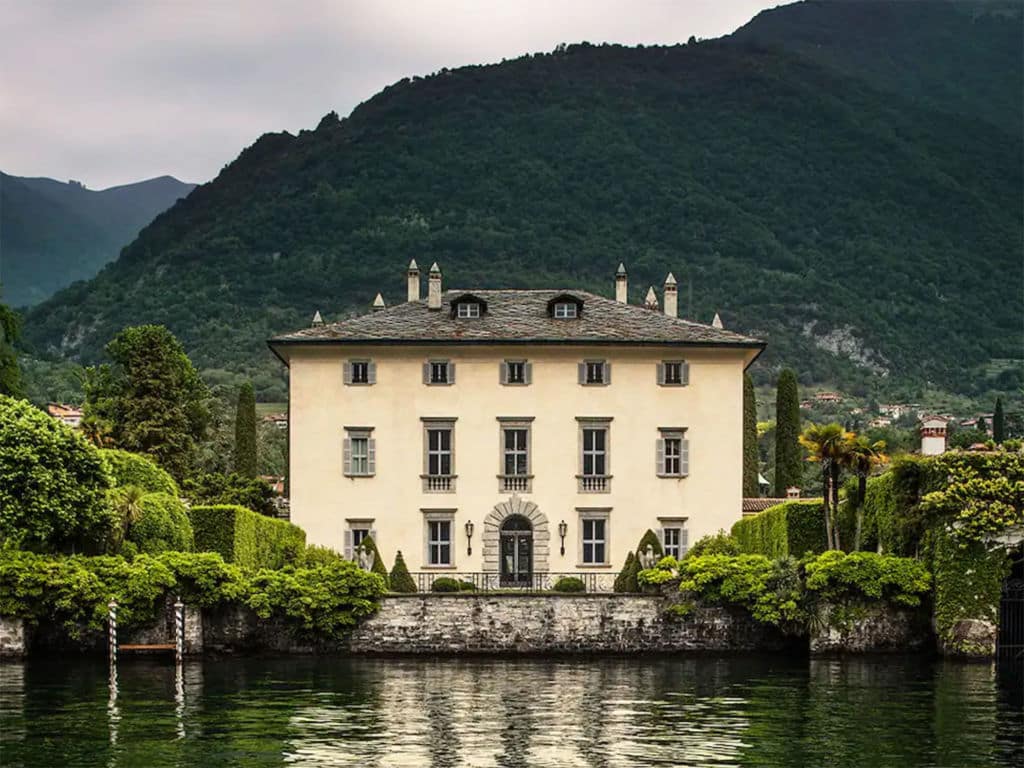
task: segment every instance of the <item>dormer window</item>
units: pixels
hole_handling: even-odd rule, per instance
[[[554,317],[557,319],[561,319],[576,318],[578,315],[578,309],[576,303],[566,302],[559,302],[554,305]]]
[[[473,302],[465,302],[457,305],[457,317],[465,319],[470,318],[479,318],[481,314],[481,309],[480,304]]]
[[[451,303],[451,317],[461,319],[471,319],[480,318],[488,313],[487,303],[483,298],[470,293],[464,293],[453,299]]]
[[[583,301],[579,298],[571,294],[561,294],[555,296],[548,301],[548,315],[556,319],[574,319],[581,316],[583,307]]]

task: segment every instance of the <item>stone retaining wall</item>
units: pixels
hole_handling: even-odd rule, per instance
[[[26,654],[28,645],[27,640],[25,622],[21,619],[0,616],[0,658],[19,658]]]
[[[851,653],[905,652],[920,650],[931,646],[933,639],[927,615],[922,609],[893,608],[885,605],[852,603],[840,605],[825,605],[820,608],[815,620],[811,622],[809,644],[812,655]]]

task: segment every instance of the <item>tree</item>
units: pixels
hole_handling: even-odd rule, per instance
[[[23,401],[0,395],[0,543],[38,551],[99,551],[104,547],[112,527],[112,515],[107,502],[107,495],[112,483],[106,463],[96,449],[70,428]]]
[[[229,475],[210,473],[187,478],[182,484],[182,493],[194,505],[210,506],[225,505],[238,505],[270,517],[276,517],[277,510],[273,488],[261,478],[246,478],[236,474]]]
[[[1000,444],[1006,439],[1005,426],[1005,418],[1001,396],[997,398],[994,410],[992,422],[993,438],[996,444]]]
[[[743,421],[743,497],[756,497],[760,495],[759,486],[759,455],[757,429],[757,409],[755,392],[753,382],[749,375],[744,373]]]
[[[149,455],[180,481],[193,464],[197,442],[205,433],[209,418],[207,390],[179,341],[163,326],[148,325],[124,328],[104,349],[113,363],[87,369],[85,415],[88,423],[109,431],[110,438],[118,446],[131,451]]]
[[[405,593],[413,593],[417,592],[417,586],[408,569],[400,550],[397,551],[394,565],[390,573],[390,589],[392,592]]]
[[[383,580],[385,588],[389,588],[389,574],[373,538],[367,534],[362,541],[359,546],[373,554],[373,563],[370,569],[372,573],[378,574]]]
[[[774,491],[776,498],[785,498],[787,488],[794,485],[800,485],[802,470],[800,442],[800,415],[797,376],[793,370],[785,369],[780,374],[777,386],[776,409],[776,436]]]
[[[7,395],[13,397],[21,397],[23,393],[20,371],[13,345],[20,333],[20,318],[15,312],[0,302],[0,395]]]
[[[885,441],[877,441],[873,442],[865,436],[859,435],[853,437],[849,444],[846,458],[848,466],[858,478],[858,489],[855,534],[853,546],[853,551],[858,551],[860,547],[863,521],[864,501],[866,494],[867,478],[875,467],[887,462],[888,458],[883,452],[886,446]]]
[[[119,550],[124,542],[128,540],[132,533],[133,528],[141,518],[143,512],[142,501],[147,492],[138,486],[130,485],[116,488],[110,495],[110,505],[114,513],[116,523],[113,529],[113,542],[115,546],[115,551]]]
[[[986,435],[987,439],[988,432],[987,425],[983,416],[978,416],[977,422],[976,429],[980,432]]]
[[[255,409],[255,394],[251,383],[247,382],[240,387],[236,410],[234,468],[236,474],[250,478],[256,477],[257,472],[256,416]]]
[[[801,445],[808,450],[807,461],[820,464],[822,473],[823,505],[827,540],[830,549],[841,549],[841,543],[838,525],[839,486],[842,467],[848,462],[847,456],[853,436],[837,423],[824,425],[809,425],[799,438]]]
[[[631,550],[628,554],[623,566],[613,583],[613,588],[614,592],[621,593],[636,591],[635,588],[631,591],[628,586],[631,573],[634,579],[634,588],[635,586],[635,555]]]

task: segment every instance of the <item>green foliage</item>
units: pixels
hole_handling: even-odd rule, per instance
[[[785,498],[788,486],[801,486],[802,468],[802,453],[799,442],[801,425],[797,376],[793,370],[786,368],[780,374],[777,385],[776,407],[774,492],[777,498]]]
[[[432,592],[441,593],[452,593],[462,591],[462,583],[454,578],[448,577],[439,577],[432,582],[431,589]]]
[[[664,584],[672,581],[678,578],[679,563],[673,556],[667,556],[658,561],[654,568],[639,571],[637,576],[637,580],[640,587],[658,587]]]
[[[577,577],[567,576],[563,576],[557,580],[553,587],[553,591],[565,593],[579,593],[586,592],[586,588],[583,580]]]
[[[235,505],[244,507],[270,517],[276,516],[275,495],[271,486],[260,478],[247,478],[237,474],[208,473],[186,478],[182,485],[182,493],[195,505]]]
[[[138,553],[156,554],[166,551],[192,551],[194,547],[193,531],[186,508],[177,497],[162,493],[150,493],[141,497],[141,514],[136,522],[130,526],[126,535],[126,540],[134,544]]]
[[[743,416],[743,496],[751,498],[760,496],[759,479],[759,459],[757,429],[757,407],[755,391],[753,382],[748,373],[744,373]]]
[[[20,333],[20,316],[6,305],[0,302],[0,395],[12,397],[20,397],[24,394],[20,370],[14,345]]]
[[[924,564],[916,559],[895,557],[869,552],[855,552],[847,554],[836,550],[831,550],[808,560],[805,564],[806,578],[806,589],[821,599],[834,604],[850,600],[884,600],[894,604],[914,607],[920,605],[922,597],[930,590],[931,578]]]
[[[733,605],[745,608],[758,621],[779,626],[790,626],[804,617],[801,609],[802,591],[798,562],[792,558],[772,560],[761,555],[706,555],[693,558],[685,558],[680,565],[680,590],[689,598],[708,604]]]
[[[305,549],[305,532],[300,528],[288,522],[272,519],[235,505],[219,505],[215,506],[194,506],[189,511],[197,551],[218,552],[228,563],[234,563],[247,570],[263,568],[276,569],[296,562],[302,555]]]
[[[371,567],[371,572],[380,576],[386,588],[389,586],[389,575],[383,559],[372,536],[366,535],[360,545],[373,554],[373,563]]]
[[[820,501],[789,501],[770,508],[760,513],[737,521],[732,528],[732,535],[742,552],[763,555],[770,558],[801,557],[808,553],[816,554],[827,550],[827,544],[823,519],[824,512]]]
[[[959,429],[953,432],[948,438],[948,447],[952,449],[967,449],[974,445],[987,443],[989,437],[987,432],[979,428],[973,428],[969,429]]]
[[[116,445],[133,452],[147,454],[179,480],[185,476],[195,460],[196,443],[205,433],[209,418],[206,401],[209,393],[180,343],[165,326],[153,325],[123,328],[104,349],[113,363],[87,370],[84,427],[95,432],[108,433]]]
[[[297,563],[297,567],[306,568],[318,567],[331,564],[337,560],[344,559],[341,554],[330,548],[317,545],[307,545]]]
[[[107,493],[112,483],[107,467],[98,451],[70,428],[22,401],[0,395],[0,539],[4,544],[41,551],[102,550],[114,523],[113,517],[107,505]]]
[[[728,555],[739,555],[742,551],[737,538],[721,529],[715,534],[709,534],[704,536],[688,549],[685,557],[696,557],[713,554]]]
[[[389,576],[390,591],[400,593],[413,593],[417,592],[417,586],[408,569],[400,549],[396,554],[395,562]]]
[[[257,456],[255,394],[251,383],[247,382],[239,389],[235,423],[235,436],[234,469],[237,474],[249,478],[254,478],[257,473]]]
[[[100,454],[107,462],[115,486],[135,486],[149,493],[161,493],[175,496],[179,496],[179,489],[173,478],[164,470],[159,467],[147,456],[116,449],[101,449]]]
[[[925,516],[951,521],[955,537],[961,540],[977,541],[1001,532],[1012,526],[1024,524],[1024,454],[995,452],[983,454],[944,454],[936,459],[936,464],[948,473],[948,483],[941,489],[924,495],[920,508]]]
[[[993,439],[997,445],[1003,443],[1006,438],[1005,415],[1003,409],[1002,397],[997,397],[993,414]]]
[[[663,548],[657,534],[653,531],[648,529],[641,538],[636,548],[637,558],[638,560],[641,554],[646,554],[648,547],[652,549],[655,556],[661,558],[664,554]]]
[[[630,581],[631,577],[635,579],[635,575],[638,571],[634,568],[635,562],[635,554],[630,550],[622,568],[614,581],[613,588],[614,592],[621,593],[633,592],[637,591],[635,580],[631,585]],[[631,590],[630,586],[634,587]]]

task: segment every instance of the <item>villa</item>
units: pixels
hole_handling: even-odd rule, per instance
[[[422,299],[420,272],[414,260],[407,271],[407,301],[388,308],[379,293],[370,313],[329,324],[317,315],[311,327],[269,339],[269,346],[289,370],[288,434],[291,520],[307,531],[308,541],[353,555],[365,536],[372,535],[388,567],[400,549],[411,571],[488,573],[506,585],[526,583],[539,574],[615,572],[648,528],[657,531],[668,554],[682,555],[692,540],[732,525],[742,510],[742,399],[744,371],[762,351],[765,343],[724,329],[679,318],[676,279],[670,274],[664,283],[663,311],[652,287],[643,306],[627,304],[627,272],[621,264],[615,276],[615,300],[580,290],[443,290],[440,268],[430,268],[427,298]]]

